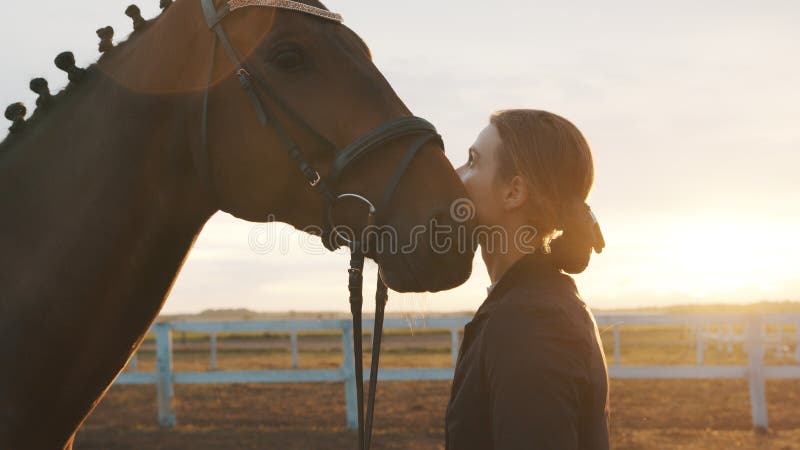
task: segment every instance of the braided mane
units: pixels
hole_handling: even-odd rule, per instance
[[[130,17],[133,23],[133,31],[125,41],[113,44],[114,29],[109,26],[98,29],[97,34],[100,39],[98,50],[102,53],[98,61],[84,69],[76,67],[74,55],[70,52],[65,52],[58,55],[55,60],[56,66],[67,73],[69,77],[69,84],[57,94],[50,94],[48,82],[43,78],[34,78],[30,84],[30,89],[39,95],[36,104],[36,108],[26,120],[27,109],[23,103],[12,103],[5,111],[5,117],[12,122],[9,133],[0,143],[0,157],[17,141],[16,137],[24,134],[25,130],[35,127],[55,104],[62,103],[75,95],[75,91],[94,77],[98,63],[106,56],[114,53],[132,42],[153,23],[173,4],[173,0],[160,0],[161,15],[147,21],[142,17],[140,9],[134,4],[127,7],[125,14]],[[310,6],[329,11],[327,7],[318,0],[296,0]]]
[[[93,77],[96,71],[97,64],[107,54],[111,54],[119,48],[127,45],[137,37],[155,21],[160,15],[150,20],[143,19],[139,8],[135,5],[130,5],[125,12],[133,21],[134,30],[126,40],[115,45],[111,42],[115,31],[110,26],[101,28],[96,32],[101,41],[98,48],[102,54],[97,62],[84,69],[76,67],[74,55],[70,52],[65,52],[58,55],[55,60],[56,66],[67,73],[70,81],[66,87],[56,94],[51,94],[47,80],[43,78],[34,78],[30,84],[30,89],[39,95],[36,104],[36,108],[29,118],[24,119],[27,109],[22,103],[15,103],[6,108],[5,117],[13,122],[10,132],[0,144],[0,156],[15,142],[15,138],[26,130],[35,126],[55,104],[65,101],[73,96],[78,87]],[[163,14],[172,4],[174,0],[160,0],[160,7]]]

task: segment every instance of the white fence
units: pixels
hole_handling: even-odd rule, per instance
[[[355,376],[353,367],[352,322],[348,320],[297,320],[289,321],[173,322],[157,323],[152,327],[156,337],[156,372],[136,372],[136,358],[131,360],[132,371],[123,372],[116,380],[116,384],[157,384],[158,400],[158,422],[167,428],[176,424],[173,406],[173,384],[336,382],[344,383],[347,426],[355,430],[357,423]],[[599,329],[613,329],[613,356],[609,356],[609,375],[613,378],[686,379],[738,378],[748,380],[753,424],[757,428],[766,428],[768,424],[765,382],[767,378],[800,378],[800,314],[598,314],[596,318]],[[175,372],[173,368],[172,331],[207,333],[211,336],[210,367],[216,370],[216,334],[231,332],[291,332],[293,370]],[[620,326],[688,326],[693,332],[697,355],[695,365],[632,366],[621,364]],[[337,369],[315,370],[297,370],[298,354],[297,332],[341,330],[343,362]],[[451,380],[454,372],[452,368],[381,368],[379,378],[384,381]],[[748,355],[748,365],[704,365],[704,350],[708,344],[727,345],[729,350],[735,341]],[[422,321],[425,329],[450,329],[452,361],[454,367],[458,351],[460,330],[472,317],[429,318]],[[764,364],[765,345],[775,345],[783,351],[784,342],[795,342],[795,365],[769,365]],[[401,319],[386,319],[385,329],[408,329],[408,321]],[[766,324],[778,327],[774,336],[766,336]],[[794,327],[795,337],[789,337],[782,331],[786,325]],[[372,330],[373,320],[367,318],[363,323],[364,330]],[[740,326],[744,331],[742,335],[733,334],[733,326]],[[703,330],[713,325],[719,330],[714,334]],[[369,368],[364,370],[364,381],[369,379]]]

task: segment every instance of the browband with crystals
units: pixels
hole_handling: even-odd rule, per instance
[[[319,8],[295,1],[289,0],[230,0],[227,4],[229,10],[233,11],[240,8],[252,6],[259,6],[279,8],[292,10],[312,15],[336,22],[342,23],[343,19],[341,15],[321,8]]]

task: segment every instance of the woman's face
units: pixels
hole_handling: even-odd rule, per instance
[[[476,217],[480,225],[490,226],[499,224],[504,212],[501,189],[495,181],[498,165],[497,155],[502,144],[502,140],[496,127],[491,124],[483,129],[470,149],[467,163],[458,168],[457,172],[465,186],[468,194],[476,209]]]

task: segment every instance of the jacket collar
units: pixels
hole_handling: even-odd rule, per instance
[[[515,286],[541,281],[545,278],[560,274],[560,272],[553,264],[552,255],[539,251],[526,254],[512,264],[496,283],[489,293],[487,297],[476,313],[474,320],[488,316],[497,306],[508,291]]]

